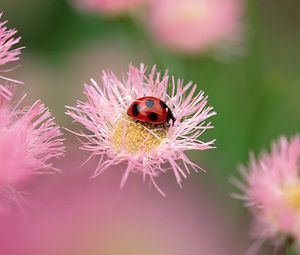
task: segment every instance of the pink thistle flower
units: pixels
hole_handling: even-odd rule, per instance
[[[111,72],[103,73],[101,88],[95,80],[91,79],[91,85],[85,85],[84,95],[88,98],[86,102],[78,101],[76,107],[68,107],[67,114],[84,126],[89,131],[74,133],[83,139],[82,149],[91,152],[93,156],[100,156],[99,164],[94,174],[94,178],[111,166],[125,163],[126,167],[121,183],[121,188],[125,183],[130,173],[142,174],[144,180],[147,176],[158,190],[163,194],[156,184],[154,178],[167,171],[173,171],[177,182],[181,186],[182,178],[186,178],[190,168],[196,170],[201,168],[190,161],[184,152],[190,150],[206,150],[212,148],[214,141],[204,142],[197,139],[206,130],[212,128],[211,123],[205,123],[206,119],[214,115],[212,108],[207,106],[207,96],[202,92],[196,93],[197,86],[190,82],[185,86],[181,80],[175,81],[174,76],[170,79],[167,73],[161,76],[154,65],[148,77],[145,73],[146,69],[142,64],[139,69],[130,65],[127,80],[121,81]],[[164,101],[170,108],[177,119],[174,125],[167,128],[162,125],[154,125],[135,121],[126,113],[129,106],[134,100],[144,96],[154,96]],[[170,88],[170,94],[166,93]]]
[[[224,48],[222,44],[229,44],[237,42],[240,40],[242,8],[242,0],[187,0],[183,1],[169,0],[152,0],[149,4],[148,16],[146,20],[154,37],[158,41],[164,46],[179,52],[191,54],[205,51],[209,49],[217,47]]]
[[[298,248],[298,252],[300,252],[300,160],[300,139],[298,135],[288,140],[284,137],[282,137],[272,145],[271,153],[263,152],[257,160],[252,154],[249,167],[242,167],[241,170],[247,184],[243,184],[234,179],[235,184],[244,192],[243,196],[237,195],[237,197],[245,200],[245,206],[251,210],[254,220],[254,225],[252,233],[257,241],[250,250],[248,254],[255,254],[262,243],[267,240],[271,240],[274,246],[278,248],[284,244],[290,239],[293,239],[294,243]]]
[[[6,65],[11,62],[18,60],[21,53],[21,47],[17,48],[12,48],[20,41],[20,37],[14,38],[16,37],[14,37],[17,32],[17,30],[13,29],[9,29],[4,25],[8,22],[6,21],[0,21],[0,73],[3,72],[7,72],[11,70],[9,69],[3,69],[3,66]],[[8,89],[4,87],[4,84],[1,84],[1,81],[5,83],[11,82],[16,83],[21,83],[21,82],[14,80],[11,79],[7,77],[0,75],[0,95],[8,95],[9,91]],[[0,15],[0,19],[2,15],[2,13],[1,12]]]
[[[92,11],[100,12],[105,15],[111,16],[115,16],[131,12],[132,11],[137,9],[146,0],[74,0],[76,5],[83,9],[84,9]]]
[[[0,182],[1,196],[4,197],[4,194],[12,194],[7,191],[13,191],[15,186],[23,183],[30,179],[34,174],[47,173],[57,170],[49,160],[63,155],[64,151],[63,141],[59,138],[62,134],[59,129],[49,111],[40,101],[36,101],[31,107],[20,107],[22,99],[13,108],[10,101],[12,100],[0,95],[0,160],[1,164],[0,169]],[[5,208],[6,201],[0,201],[2,209]],[[10,197],[16,197],[15,194]]]

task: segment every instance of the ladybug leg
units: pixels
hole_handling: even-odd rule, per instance
[[[170,123],[167,121],[164,123],[163,124],[164,129],[168,129],[170,127]]]

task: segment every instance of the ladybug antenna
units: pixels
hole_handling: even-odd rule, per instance
[[[174,124],[176,120],[176,119],[173,115],[172,122],[173,127],[174,125]]]

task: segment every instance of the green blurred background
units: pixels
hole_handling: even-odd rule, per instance
[[[137,20],[129,16],[113,17],[104,17],[99,14],[79,11],[72,7],[67,1],[59,0],[0,0],[0,8],[4,13],[4,19],[9,21],[9,26],[17,28],[26,48],[23,52],[20,67],[15,71],[14,78],[25,81],[25,85],[21,90],[26,91],[30,102],[39,98],[49,107],[61,125],[72,129],[74,125],[68,117],[64,115],[64,105],[74,105],[76,99],[82,97],[83,82],[88,82],[91,77],[100,80],[101,70],[111,69],[120,76],[126,72],[129,62],[137,65],[142,62],[149,66],[156,63],[161,70],[168,69],[175,77],[182,78],[186,81],[192,80],[209,95],[209,102],[219,114],[211,120],[216,128],[207,132],[205,139],[216,139],[217,149],[198,154],[190,153],[191,157],[209,172],[205,175],[193,177],[193,181],[219,195],[225,206],[229,207],[237,222],[242,225],[246,221],[240,201],[231,200],[228,194],[236,190],[228,181],[228,177],[238,175],[237,165],[247,163],[249,151],[259,152],[263,148],[268,148],[272,140],[283,134],[289,136],[298,132],[300,125],[300,75],[299,71],[300,61],[300,17],[299,13],[300,1],[292,0],[283,1],[279,0],[247,1],[244,23],[243,53],[239,56],[230,56],[220,60],[209,53],[190,56],[175,54],[163,49],[152,40],[150,35]],[[75,140],[73,136],[66,133],[69,143]]]

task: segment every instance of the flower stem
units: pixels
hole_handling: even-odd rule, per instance
[[[293,241],[292,240],[288,240],[286,244],[286,255],[295,255],[293,251]]]

